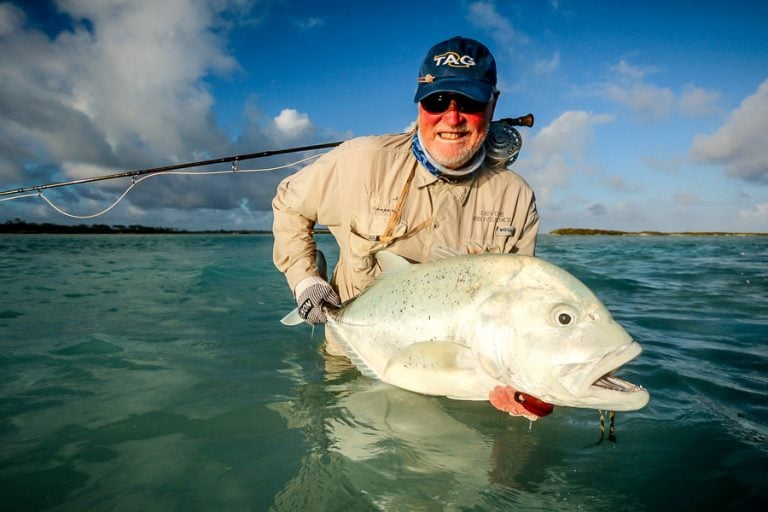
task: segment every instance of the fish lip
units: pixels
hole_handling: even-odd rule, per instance
[[[630,342],[591,361],[561,365],[563,369],[558,380],[573,398],[574,403],[562,403],[562,405],[593,407],[619,411],[636,410],[646,405],[649,399],[648,392],[641,386],[622,380],[611,373],[641,354],[642,348],[636,341]]]

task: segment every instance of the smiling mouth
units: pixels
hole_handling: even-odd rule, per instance
[[[438,134],[441,140],[458,140],[463,138],[468,135],[466,132],[456,133],[458,132],[441,132]]]

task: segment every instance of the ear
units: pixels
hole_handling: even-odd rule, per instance
[[[418,130],[420,125],[420,116],[418,112],[416,117],[412,122],[408,129],[406,129],[406,133],[410,133],[411,135],[415,134]]]
[[[492,121],[499,94],[500,96],[500,91],[496,90],[495,90],[489,103],[489,111],[490,117],[489,117]]]

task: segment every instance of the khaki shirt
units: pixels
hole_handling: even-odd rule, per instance
[[[509,170],[482,167],[465,180],[451,183],[437,178],[419,164],[411,149],[412,134],[397,134],[353,139],[326,153],[315,162],[281,181],[273,202],[274,264],[286,277],[292,291],[303,278],[318,274],[315,261],[315,245],[312,235],[315,223],[326,225],[339,245],[339,258],[331,282],[343,301],[356,296],[371,283],[380,272],[373,255],[384,248],[415,262],[426,261],[434,247],[445,246],[468,253],[483,252],[500,252],[533,255],[539,223],[533,190],[520,176]],[[384,236],[411,172],[414,174],[398,219],[391,227],[391,237]]]

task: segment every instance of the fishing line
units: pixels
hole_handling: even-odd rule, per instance
[[[320,153],[283,165],[268,168],[238,169],[237,165],[238,157],[233,157],[231,169],[227,170],[194,172],[196,171],[158,170],[134,171],[130,173],[124,173],[117,175],[104,176],[88,179],[47,185],[14,191],[7,191],[2,194],[17,194],[10,197],[0,198],[0,202],[36,196],[42,198],[49,206],[62,215],[75,219],[91,219],[107,213],[119,204],[138,183],[153,177],[163,175],[188,175],[192,176],[213,175],[232,173],[251,173],[270,172],[290,168],[320,157]],[[77,215],[66,211],[44,195],[43,189],[110,179],[113,179],[132,176],[131,183],[121,195],[110,205],[97,213],[86,215]],[[17,193],[28,190],[37,190],[33,193],[23,194]],[[191,166],[199,163],[181,164],[182,165]],[[145,174],[141,177],[136,177],[141,173]]]
[[[235,173],[268,172],[292,167],[319,157],[320,153],[292,163],[270,168],[239,170],[237,166],[238,161],[272,156],[297,152],[331,148],[340,145],[343,141],[328,143],[261,152],[145,169],[67,181],[0,191],[0,202],[36,196],[41,198],[56,211],[63,215],[76,219],[90,219],[105,214],[118,205],[137,184],[146,179],[163,174],[192,175],[209,175],[222,174],[231,172]],[[96,213],[88,215],[77,215],[67,212],[43,194],[43,190],[47,189],[114,179],[132,177],[131,184],[110,206]],[[486,162],[494,167],[505,168],[516,160],[522,145],[522,139],[515,126],[533,127],[535,117],[531,114],[515,118],[505,118],[492,122],[489,128],[489,134],[485,142]],[[217,164],[232,162],[231,171],[181,172],[179,169]]]

